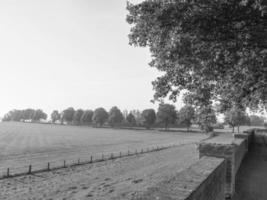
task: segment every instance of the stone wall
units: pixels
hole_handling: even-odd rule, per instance
[[[207,140],[199,144],[199,157],[201,158],[204,156],[208,156],[220,158],[224,158],[226,162],[226,179],[225,196],[229,198],[231,198],[233,195],[235,191],[235,180],[236,174],[240,166],[242,161],[248,150],[249,144],[248,137],[250,136],[243,134],[245,135],[240,135],[236,137],[234,137],[230,135],[224,135],[213,138],[209,140]]]
[[[175,176],[168,180],[159,183],[153,187],[149,188],[146,192],[135,199],[142,200],[153,200],[151,199],[160,200],[225,200],[225,194],[224,190],[226,181],[225,180],[226,167],[226,163],[224,159],[215,158],[209,157],[203,157],[187,169],[179,173]]]
[[[261,147],[267,147],[267,129],[255,129],[254,131],[253,144],[254,146]]]

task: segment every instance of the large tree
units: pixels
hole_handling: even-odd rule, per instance
[[[202,106],[196,110],[196,121],[199,125],[202,130],[206,132],[210,132],[213,131],[213,127],[216,122],[217,122],[217,118],[216,117],[215,112],[211,106]]]
[[[107,112],[104,108],[100,107],[101,108],[97,108],[94,112],[93,117],[93,121],[96,125],[96,126],[100,125],[98,126],[103,126],[103,124],[107,121],[108,117],[108,113]]]
[[[136,121],[135,117],[132,113],[131,111],[127,116],[126,119],[127,122],[132,126],[136,125]]]
[[[77,109],[79,110],[76,110],[73,116],[73,123],[76,125],[80,125],[81,123],[81,119],[84,113],[85,112],[81,109]]]
[[[189,131],[189,127],[190,128],[195,117],[195,111],[193,107],[189,105],[186,105],[184,106],[179,110],[178,115],[179,124],[183,125],[187,127],[187,131]]]
[[[237,125],[238,129],[238,133],[239,133],[239,129],[240,125],[243,125],[247,123],[247,116],[245,111],[241,109],[235,108],[233,106],[233,108],[226,112],[225,115],[224,121],[232,127],[232,131],[234,134],[234,129]]]
[[[168,104],[162,104],[164,103],[160,104],[158,110],[157,115],[157,119],[159,122],[164,124],[165,130],[167,130],[169,125],[172,124],[174,124],[177,118],[177,113],[174,105]]]
[[[54,123],[58,120],[60,120],[60,113],[56,110],[55,110],[51,113],[51,117],[52,123]]]
[[[113,128],[113,126],[121,123],[123,119],[123,115],[120,109],[115,106],[111,108],[109,112],[108,122]]]
[[[92,110],[85,110],[81,118],[81,123],[83,124],[87,124],[87,125],[91,123],[92,122],[92,118],[94,113]]]
[[[212,100],[218,100],[222,105],[222,111],[228,110],[234,106],[247,107],[258,109],[267,103],[267,18],[267,10],[266,1],[255,0],[146,0],[141,3],[135,5],[130,3],[127,4],[128,14],[127,21],[131,26],[131,30],[129,36],[130,44],[132,45],[144,47],[148,46],[152,56],[151,66],[164,73],[153,82],[155,92],[154,98],[157,100],[167,97],[175,101],[177,96],[184,88],[189,92],[186,94],[192,97],[194,103],[200,106],[209,106]]]
[[[35,109],[33,116],[32,115],[32,120],[36,121],[40,121],[42,119],[46,120],[47,118],[47,114],[42,111],[44,110],[38,109],[36,111]]]
[[[62,112],[62,120],[68,122],[66,123],[71,123],[73,121],[73,117],[75,112],[74,108],[70,107],[66,109]]]
[[[141,115],[142,115],[142,122],[144,126],[148,129],[155,123],[156,119],[156,114],[154,109],[147,109],[143,110],[143,111]]]

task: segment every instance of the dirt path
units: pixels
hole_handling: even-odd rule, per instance
[[[37,174],[38,175],[24,176],[10,179],[0,180],[0,200],[9,199],[48,199],[63,199],[61,200],[74,199],[80,200],[87,199],[95,199],[99,200],[110,199],[131,199],[141,193],[148,187],[153,185],[165,178],[172,176],[190,165],[198,159],[198,155],[195,144],[189,144],[153,153],[139,155],[134,157],[122,158],[117,160],[75,167],[56,171]]]

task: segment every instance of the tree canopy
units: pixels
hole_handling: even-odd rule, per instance
[[[232,108],[232,109],[226,112],[225,115],[224,121],[228,124],[233,128],[233,133],[234,131],[234,129],[237,125],[238,129],[238,133],[239,131],[239,126],[242,125],[247,124],[248,122],[248,118],[245,111],[237,108]]]
[[[83,115],[84,111],[81,109],[77,109],[79,110],[76,110],[73,116],[73,123],[76,125],[80,125],[81,123],[81,119]]]
[[[73,121],[73,117],[75,112],[74,108],[70,107],[66,109],[65,109],[62,114],[62,120],[67,122],[68,123],[72,122]]]
[[[189,129],[192,124],[192,122],[195,117],[195,111],[193,107],[189,105],[186,105],[184,106],[180,109],[178,114],[179,124],[184,125],[186,126],[188,131],[189,131]]]
[[[93,116],[93,120],[96,125],[103,126],[104,122],[105,123],[108,118],[108,114],[107,112],[104,108],[100,107],[101,108],[97,108],[94,112]]]
[[[165,129],[167,130],[169,125],[172,124],[174,124],[176,119],[177,119],[177,113],[174,105],[168,104],[160,104],[158,110],[157,114],[157,118],[159,122],[164,124]]]
[[[121,111],[118,107],[115,106],[110,109],[109,114],[108,121],[111,126],[113,126],[117,124],[120,124],[121,123],[123,119],[123,115]]]
[[[59,114],[58,110],[54,110],[51,114],[51,119],[52,123],[54,123],[58,120],[60,120],[60,112]]]
[[[253,109],[258,109],[266,106],[267,100],[267,36],[267,1],[250,0],[150,0],[146,0],[141,3],[135,5],[128,2],[127,7],[128,10],[127,21],[131,26],[129,37],[130,44],[137,46],[144,47],[148,46],[152,56],[151,66],[156,68],[164,74],[157,78],[153,83],[155,91],[154,99],[157,100],[167,97],[175,101],[177,96],[182,90],[186,89],[194,104],[207,106],[214,100],[220,102],[224,111],[236,105],[243,107],[249,107]]]
[[[156,114],[154,109],[145,109],[145,111],[144,109],[142,113],[141,116],[142,114],[143,125],[148,129],[155,123],[156,119]]]
[[[94,113],[92,110],[85,110],[81,118],[81,123],[84,124],[90,124],[92,122],[92,118]]]
[[[127,122],[132,126],[136,125],[136,121],[135,117],[132,113],[131,111],[127,116],[126,119]]]

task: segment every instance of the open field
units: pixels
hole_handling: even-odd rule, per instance
[[[137,131],[131,130],[109,129],[102,129],[86,127],[39,124],[16,123],[12,122],[7,122],[5,123],[0,123],[0,165],[1,175],[6,173],[6,169],[10,167],[10,173],[17,172],[26,172],[29,164],[33,165],[33,170],[45,168],[47,166],[47,162],[51,162],[51,168],[54,165],[62,165],[64,160],[66,160],[68,165],[69,162],[77,162],[78,157],[82,160],[89,160],[91,155],[95,157],[101,157],[102,153],[109,155],[112,153],[127,152],[129,149],[131,152],[145,148],[159,146],[167,146],[173,144],[185,144],[197,142],[207,137],[200,133],[190,133],[168,132],[151,131],[141,130]]]
[[[117,159],[104,162],[86,165],[82,165],[75,167],[46,172],[34,175],[29,175],[7,179],[0,180],[0,199],[10,200],[17,199],[23,200],[34,199],[39,200],[43,199],[50,200],[81,200],[85,199],[96,200],[123,200],[134,199],[147,189],[155,184],[171,177],[188,167],[193,163],[198,160],[198,155],[196,145],[192,144],[188,144],[152,153]]]

